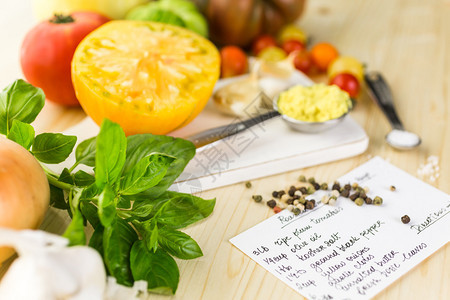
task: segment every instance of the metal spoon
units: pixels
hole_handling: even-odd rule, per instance
[[[342,121],[343,121],[348,113],[346,113],[338,118],[322,122],[309,122],[299,121],[279,113],[277,103],[278,96],[275,96],[273,103],[274,110],[260,115],[256,117],[240,122],[233,123],[226,125],[206,130],[193,135],[187,138],[189,140],[198,148],[213,142],[241,132],[251,127],[274,117],[282,116],[282,118],[289,126],[295,130],[307,133],[316,133],[330,129]]]
[[[253,118],[239,122],[229,124],[209,129],[202,131],[186,138],[190,141],[198,148],[216,141],[233,135],[243,131],[266,120],[268,120],[274,117],[281,116],[277,111],[270,111]]]
[[[406,150],[414,148],[421,144],[421,138],[416,134],[405,130],[395,110],[393,103],[393,98],[389,87],[380,73],[376,72],[371,72],[364,75],[370,95],[384,113],[391,125],[392,131],[387,134],[385,138],[387,143],[394,148],[401,150]]]

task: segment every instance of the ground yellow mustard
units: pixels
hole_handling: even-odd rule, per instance
[[[280,94],[277,104],[279,112],[290,117],[300,121],[315,122],[321,122],[337,118],[346,113],[352,106],[350,98],[348,94],[335,85],[316,84],[308,87],[300,86],[301,85],[295,86]]]

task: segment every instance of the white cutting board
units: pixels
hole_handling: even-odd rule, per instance
[[[291,129],[278,117],[264,122],[241,133],[216,142],[198,149],[197,153],[171,188],[178,191],[192,193],[219,187],[243,181],[303,168],[354,156],[364,152],[368,145],[368,138],[365,132],[349,115],[345,120],[336,127],[326,132],[311,134],[300,133]],[[223,115],[217,111],[210,101],[202,113],[191,123],[185,127],[169,134],[178,137],[186,137],[203,130],[239,121],[239,119]],[[78,142],[98,134],[99,127],[88,117],[64,133],[78,136]],[[287,80],[291,83],[311,85],[312,81],[302,73],[296,72]],[[217,88],[229,82],[229,80],[220,80],[216,86]]]

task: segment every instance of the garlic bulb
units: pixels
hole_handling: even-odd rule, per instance
[[[0,246],[9,246],[15,249],[19,256],[12,264],[0,283],[0,299],[29,300],[124,300],[122,299],[133,300],[145,299],[148,295],[146,281],[136,281],[133,287],[128,287],[118,284],[113,276],[107,278],[102,259],[98,252],[92,248],[85,246],[68,247],[68,240],[60,236],[37,230],[26,230],[18,231],[4,228],[0,228]]]
[[[41,231],[26,230],[18,231],[0,228],[0,245],[14,247],[19,256],[12,264],[0,283],[0,299],[27,300],[31,299],[38,300],[68,299],[77,300],[87,299],[94,300],[103,298],[106,282],[106,275],[101,257],[94,249],[84,246],[67,247],[68,239]]]

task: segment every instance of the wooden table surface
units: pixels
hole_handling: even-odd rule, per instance
[[[342,54],[355,56],[367,64],[367,69],[381,71],[391,86],[399,115],[407,129],[420,135],[423,143],[419,148],[409,151],[398,151],[386,145],[384,137],[390,128],[386,119],[364,91],[351,115],[366,131],[370,139],[369,147],[366,152],[356,157],[252,181],[253,187],[247,190],[242,183],[200,193],[203,198],[218,198],[214,213],[204,221],[184,230],[198,241],[204,253],[203,257],[190,261],[178,261],[181,279],[177,293],[174,297],[157,296],[153,299],[304,299],[300,295],[261,267],[230,244],[229,239],[264,220],[274,213],[266,207],[255,203],[249,198],[255,193],[269,196],[272,190],[284,188],[295,182],[298,175],[314,176],[322,181],[332,181],[366,161],[377,154],[416,177],[420,166],[431,155],[439,157],[440,175],[434,182],[424,177],[424,181],[450,194],[450,0],[389,0],[367,1],[341,0],[332,1],[315,0],[307,2],[307,9],[298,24],[312,37],[313,42],[326,41],[335,45]],[[450,248],[448,244],[434,254],[378,295],[375,299],[450,299]],[[61,131],[80,121],[85,115],[80,109],[66,109],[47,103],[43,111],[34,124],[38,132],[49,131]],[[62,224],[66,224],[68,220],[54,211],[50,211],[42,227],[52,232],[63,233]],[[5,79],[15,80],[2,73],[1,84]]]

